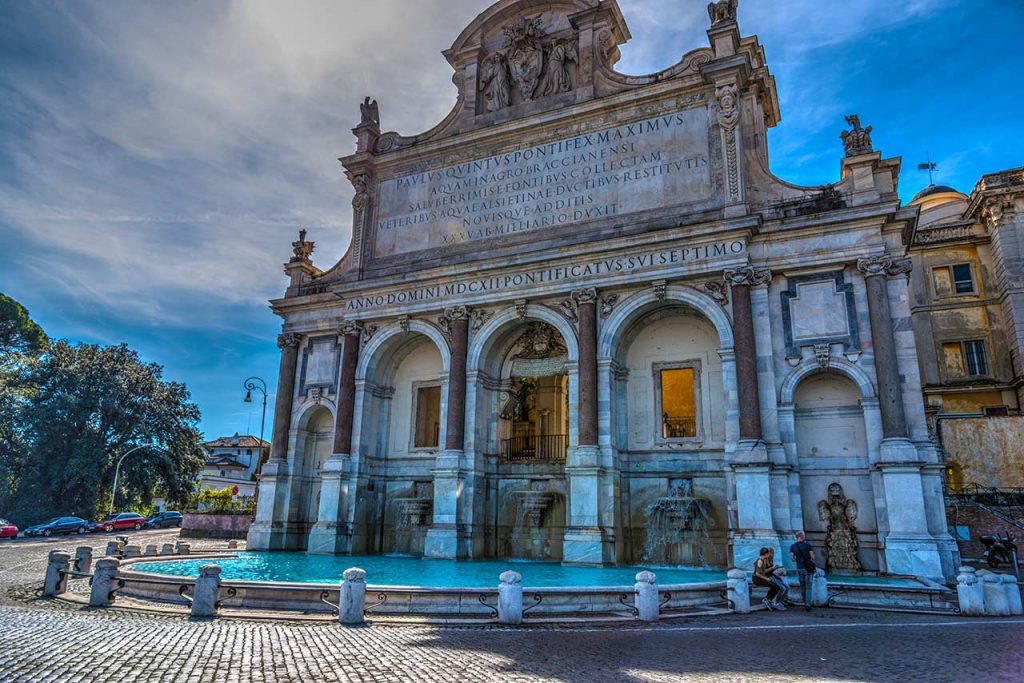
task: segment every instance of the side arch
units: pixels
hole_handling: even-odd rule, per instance
[[[689,287],[678,285],[667,285],[665,298],[659,298],[653,290],[638,292],[621,302],[601,326],[598,337],[598,359],[613,358],[624,336],[632,323],[648,312],[650,308],[668,303],[682,304],[693,309],[708,319],[716,329],[720,342],[720,347],[724,349],[732,349],[734,345],[734,338],[730,319],[723,308],[709,296]]]
[[[402,341],[410,335],[417,333],[430,339],[436,346],[441,356],[444,373],[449,371],[451,354],[448,342],[437,327],[422,320],[409,320],[408,333],[396,322],[389,325],[377,331],[366,345],[360,351],[356,372],[356,382],[366,380],[368,376],[373,376],[381,359],[388,354],[381,352]]]
[[[864,371],[857,365],[843,358],[831,357],[828,368],[823,368],[815,362],[805,362],[790,372],[783,381],[780,392],[780,403],[789,404],[793,403],[795,390],[801,381],[807,377],[817,373],[832,372],[841,374],[852,380],[859,388],[862,399],[874,399],[876,395],[873,383]]]
[[[514,308],[508,308],[492,316],[471,338],[467,355],[467,370],[471,372],[480,370],[482,362],[498,339],[504,329],[530,321],[540,321],[549,324],[558,331],[566,345],[570,362],[578,362],[579,354],[578,339],[575,329],[563,315],[543,305],[529,304],[526,308],[525,320],[520,316]]]

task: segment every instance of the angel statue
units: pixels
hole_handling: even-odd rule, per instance
[[[547,70],[541,85],[541,95],[545,96],[569,92],[572,88],[569,73],[566,62],[578,63],[579,59],[575,42],[570,39],[556,43],[549,52]]]
[[[858,507],[855,501],[846,497],[840,484],[835,482],[829,484],[827,498],[818,502],[817,508],[820,521],[828,524],[826,540],[826,571],[863,571],[857,555],[858,545],[855,523],[858,513]]]
[[[505,57],[501,52],[495,52],[486,57],[481,64],[481,69],[479,89],[483,91],[487,112],[494,112],[506,107],[511,103],[511,92],[508,73],[508,69]]]

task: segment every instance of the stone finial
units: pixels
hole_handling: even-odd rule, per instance
[[[512,570],[508,570],[499,574],[499,581],[503,584],[520,584],[522,580],[521,574]]]
[[[380,125],[380,119],[378,103],[370,97],[366,96],[360,106],[360,126],[370,126],[378,129]]]
[[[712,26],[729,22],[735,22],[737,17],[738,0],[717,0],[708,4],[707,9]]]
[[[854,113],[845,117],[846,122],[851,126],[851,130],[842,132],[840,136],[845,149],[845,153],[847,157],[869,153],[873,151],[872,143],[870,134],[872,130],[872,125],[865,128],[861,127],[859,116]]]
[[[366,575],[366,571],[360,568],[353,567],[348,569],[343,572],[342,577],[344,581],[353,582],[364,582]]]
[[[306,240],[307,230],[302,228],[299,232],[298,240],[292,243],[293,255],[289,262],[292,263],[311,263],[311,255],[315,249],[315,243],[311,241]]]
[[[634,580],[638,583],[647,583],[652,584],[657,582],[657,578],[655,573],[647,570],[644,570],[637,573]]]

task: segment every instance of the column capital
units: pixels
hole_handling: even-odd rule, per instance
[[[571,292],[571,299],[578,305],[587,305],[592,304],[596,305],[598,298],[598,291],[594,288],[585,288],[583,289],[575,290]]]
[[[449,323],[462,320],[469,320],[473,308],[463,305],[458,306],[445,308],[443,314],[443,318],[449,322]]]
[[[343,320],[339,323],[337,331],[340,336],[354,336],[358,337],[362,335],[364,328],[364,323],[356,320]]]
[[[743,268],[732,270],[726,270],[724,273],[724,279],[731,287],[744,286],[755,287],[769,284],[773,275],[769,269],[762,269],[758,270],[751,266],[747,266]]]
[[[912,263],[909,258],[895,257],[887,254],[877,256],[857,259],[857,268],[866,278],[881,275],[898,275],[903,274],[909,276],[912,270]]]
[[[277,347],[283,351],[288,348],[297,348],[303,338],[302,334],[290,332],[284,332],[279,335],[277,339]]]

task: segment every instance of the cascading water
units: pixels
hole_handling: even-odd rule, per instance
[[[417,482],[412,486],[411,497],[398,498],[394,501],[397,506],[394,525],[395,535],[394,549],[399,553],[418,554],[417,545],[417,537],[422,535],[422,530],[428,523],[433,504],[433,485],[428,482]]]
[[[681,479],[670,482],[669,496],[656,498],[645,507],[647,522],[643,562],[664,565],[693,565],[708,566],[705,548],[710,542],[709,530],[714,524],[710,502],[706,499],[693,496],[693,479]]]
[[[559,494],[549,489],[546,481],[532,481],[529,489],[512,491],[511,496],[515,504],[515,514],[510,539],[510,556],[526,559],[549,559],[551,549],[546,541],[542,526],[547,509]]]

